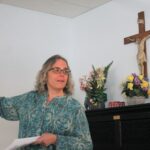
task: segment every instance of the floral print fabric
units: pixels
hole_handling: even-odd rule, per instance
[[[57,97],[53,99],[50,103],[46,103],[47,97],[47,93],[39,94],[35,91],[33,91],[17,96],[9,98],[4,97],[0,98],[0,116],[8,120],[19,120],[19,138],[31,137],[40,135],[47,132],[57,134],[57,141],[55,145],[50,145],[47,147],[40,145],[28,145],[20,150],[92,150],[92,142],[90,134],[89,129],[88,123],[85,114],[84,109],[78,101],[74,99],[70,96]]]

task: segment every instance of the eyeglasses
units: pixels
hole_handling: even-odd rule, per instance
[[[63,73],[65,75],[69,75],[71,71],[68,69],[67,68],[63,69],[62,69],[58,67],[53,67],[55,68],[50,68],[49,71],[51,71],[56,74],[60,74]]]

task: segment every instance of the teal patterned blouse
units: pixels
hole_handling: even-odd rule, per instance
[[[9,98],[4,97],[0,98],[0,116],[8,120],[19,120],[19,138],[31,137],[40,135],[46,132],[53,133],[57,135],[57,141],[55,145],[50,145],[47,147],[40,145],[28,145],[20,150],[93,150],[92,142],[89,130],[87,119],[85,115],[84,109],[78,101],[74,99],[70,96],[57,97],[53,99],[50,103],[46,104],[47,96],[47,92],[40,94],[35,91],[32,91],[27,93],[17,96]]]

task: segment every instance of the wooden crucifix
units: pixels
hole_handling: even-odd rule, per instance
[[[150,30],[146,31],[145,30],[145,21],[144,12],[142,11],[143,12],[139,12],[138,15],[138,21],[139,33],[128,37],[124,38],[124,44],[133,43],[131,42],[136,42],[138,46],[137,60],[140,72],[140,74],[144,75],[144,77],[148,78],[147,63],[147,58],[146,45],[146,41],[149,37],[150,39]]]

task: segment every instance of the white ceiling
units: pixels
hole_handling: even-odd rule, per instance
[[[92,9],[104,4],[112,0],[0,0],[0,3],[11,5],[27,9],[35,10],[36,11],[40,11],[45,13],[49,13],[50,14],[59,16],[72,18],[80,15],[86,12],[91,10]]]

